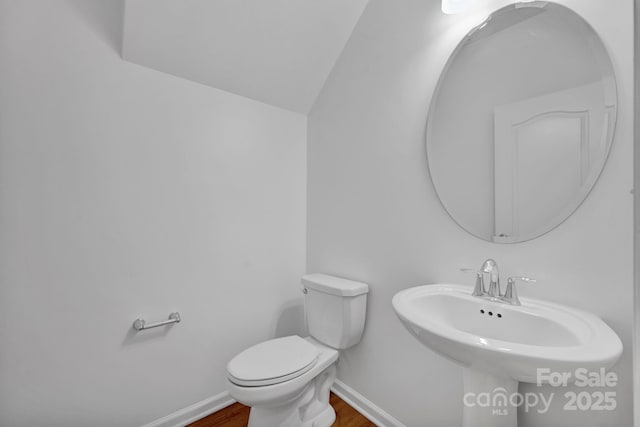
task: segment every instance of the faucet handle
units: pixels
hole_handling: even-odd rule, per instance
[[[472,293],[472,296],[483,296],[487,294],[487,293],[484,286],[484,277],[482,273],[480,272],[476,272],[476,281],[474,289]]]
[[[474,289],[471,296],[482,296],[486,295],[486,292],[484,284],[484,278],[482,272],[471,268],[459,268],[464,273],[476,273],[476,281]]]
[[[521,305],[517,293],[515,283],[517,279],[525,283],[535,283],[536,280],[528,277],[518,276],[512,276],[508,278],[506,291],[502,298],[506,302],[513,305]]]

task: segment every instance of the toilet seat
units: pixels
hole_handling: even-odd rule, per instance
[[[296,378],[313,368],[318,360],[319,352],[317,348],[306,340],[298,336],[289,336],[263,342],[249,348],[240,353],[230,361],[227,367],[229,380],[233,383],[241,386],[256,387],[277,384]]]

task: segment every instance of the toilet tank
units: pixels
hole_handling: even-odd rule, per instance
[[[368,288],[367,284],[324,274],[309,274],[302,277],[302,283],[305,294],[305,313],[309,334],[317,340],[335,349],[345,349],[355,345],[360,341],[364,329]]]

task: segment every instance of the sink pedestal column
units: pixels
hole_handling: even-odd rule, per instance
[[[521,403],[518,394],[518,382],[510,378],[496,375],[472,368],[464,368],[463,427],[517,427],[517,405]]]

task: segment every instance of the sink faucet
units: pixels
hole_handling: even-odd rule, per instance
[[[499,298],[501,295],[500,291],[500,287],[499,272],[497,264],[493,259],[487,259],[483,264],[480,271],[484,274],[484,273],[489,274],[490,281],[489,284],[489,288],[487,292],[487,296],[494,298]]]
[[[535,280],[527,277],[509,277],[507,288],[504,294],[501,294],[499,272],[496,261],[492,259],[487,259],[483,264],[481,268],[476,274],[476,284],[472,295],[497,301],[513,305],[521,305],[515,287],[515,281],[520,280],[526,283],[535,283]],[[489,274],[489,289],[486,291],[484,284],[484,275]]]

